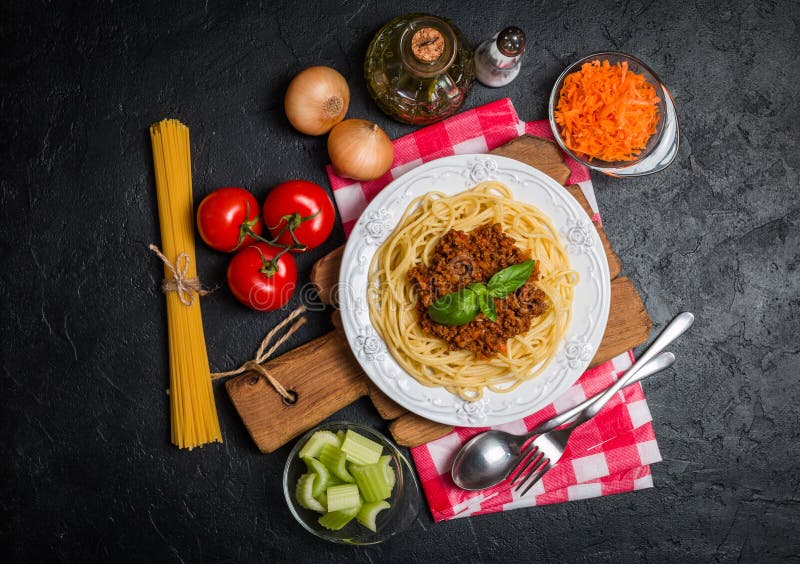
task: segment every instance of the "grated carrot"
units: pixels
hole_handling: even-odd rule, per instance
[[[606,161],[626,161],[635,160],[655,132],[659,118],[658,105],[659,99],[653,86],[641,75],[629,70],[627,61],[612,65],[607,61],[595,60],[582,65],[580,70],[565,77],[554,116],[565,144],[571,151],[588,156],[590,160],[597,158]]]

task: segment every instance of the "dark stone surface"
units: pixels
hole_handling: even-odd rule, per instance
[[[704,0],[689,3],[665,2],[330,3],[150,2],[71,7],[66,3],[6,2],[0,10],[2,109],[0,237],[2,317],[2,542],[5,561],[349,561],[535,561],[800,561],[799,389],[800,349],[800,223],[797,83],[800,79],[800,5],[795,1],[731,2]],[[165,116],[178,117],[191,126],[195,191],[198,199],[219,185],[247,185],[260,197],[283,178],[302,177],[327,185],[325,140],[296,134],[283,116],[282,93],[295,71],[315,63],[336,66],[350,81],[353,98],[349,115],[374,120],[394,138],[413,130],[385,119],[366,95],[360,64],[371,34],[392,15],[423,10],[451,17],[474,44],[512,23],[526,30],[528,45],[521,76],[502,90],[475,87],[467,108],[510,95],[523,119],[544,118],[549,87],[566,64],[591,51],[616,48],[640,56],[658,71],[675,95],[683,130],[678,161],[664,173],[634,181],[593,177],[610,238],[643,296],[658,330],[680,309],[696,312],[698,323],[675,347],[677,368],[644,384],[664,461],[654,467],[654,490],[434,525],[426,512],[409,532],[379,547],[359,549],[329,545],[310,537],[293,520],[282,498],[281,473],[288,446],[271,455],[259,455],[222,389],[216,396],[226,443],[186,453],[169,445],[165,305],[159,290],[160,264],[145,246],[159,237],[147,125]],[[204,300],[203,311],[212,368],[227,369],[247,359],[266,330],[282,315],[247,312],[223,289]],[[222,283],[227,258],[197,247],[204,281]],[[286,349],[329,330],[328,313],[319,313]],[[364,400],[338,414],[386,428]],[[344,240],[339,226],[326,246],[298,259],[303,278],[317,258]]]

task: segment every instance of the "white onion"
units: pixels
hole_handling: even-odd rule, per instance
[[[314,66],[306,69],[297,74],[289,85],[285,96],[284,105],[286,115],[293,127],[303,133],[310,135],[321,135],[330,131],[332,127],[342,121],[348,109],[350,98],[349,88],[343,76],[337,70],[323,66]]]
[[[378,178],[387,172],[392,165],[394,154],[392,142],[386,133],[375,124],[365,120],[357,119],[348,119],[335,126],[328,137],[328,151],[334,170],[341,176],[358,180],[372,180]]]

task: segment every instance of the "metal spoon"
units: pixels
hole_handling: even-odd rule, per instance
[[[532,437],[554,429],[571,420],[597,399],[605,391],[602,391],[573,408],[547,421],[525,434],[517,435],[499,430],[489,430],[475,436],[462,446],[454,459],[451,471],[452,478],[456,485],[467,490],[479,490],[491,487],[505,480],[520,461],[520,453],[524,444]],[[676,359],[672,352],[662,352],[642,366],[629,384],[639,381],[672,365]]]

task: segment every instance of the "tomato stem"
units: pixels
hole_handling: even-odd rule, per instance
[[[260,248],[253,246],[258,253],[262,262],[262,266],[260,272],[268,278],[270,278],[278,272],[278,260],[284,253],[288,252],[289,248],[284,248],[271,260],[267,260]]]
[[[249,235],[255,240],[269,245],[274,247],[282,249],[272,260],[267,260],[261,251],[256,247],[261,257],[262,263],[261,271],[265,276],[270,277],[277,273],[278,269],[278,261],[285,253],[296,250],[300,251],[304,251],[308,248],[296,238],[295,230],[304,222],[312,219],[319,215],[320,211],[308,216],[302,216],[296,212],[281,217],[281,220],[286,222],[274,238],[268,239],[254,232],[251,228],[259,221],[258,217],[252,220],[245,220],[240,227],[240,236],[238,244],[241,244],[245,237]],[[288,229],[292,241],[292,245],[287,245],[277,242]],[[249,203],[248,205],[246,218],[249,217]]]
[[[249,202],[246,202],[246,212],[244,220],[241,224],[239,230],[239,237],[235,249],[238,249],[248,235],[259,241],[266,242],[251,229],[259,222],[259,216],[257,215],[251,220],[249,219],[250,211],[250,206]]]
[[[248,235],[256,237],[258,236],[252,231],[253,226],[257,224],[259,220],[258,215],[254,219],[250,220],[245,219],[240,226],[239,235],[238,241],[236,247],[238,249]],[[249,209],[247,214],[249,217]]]

